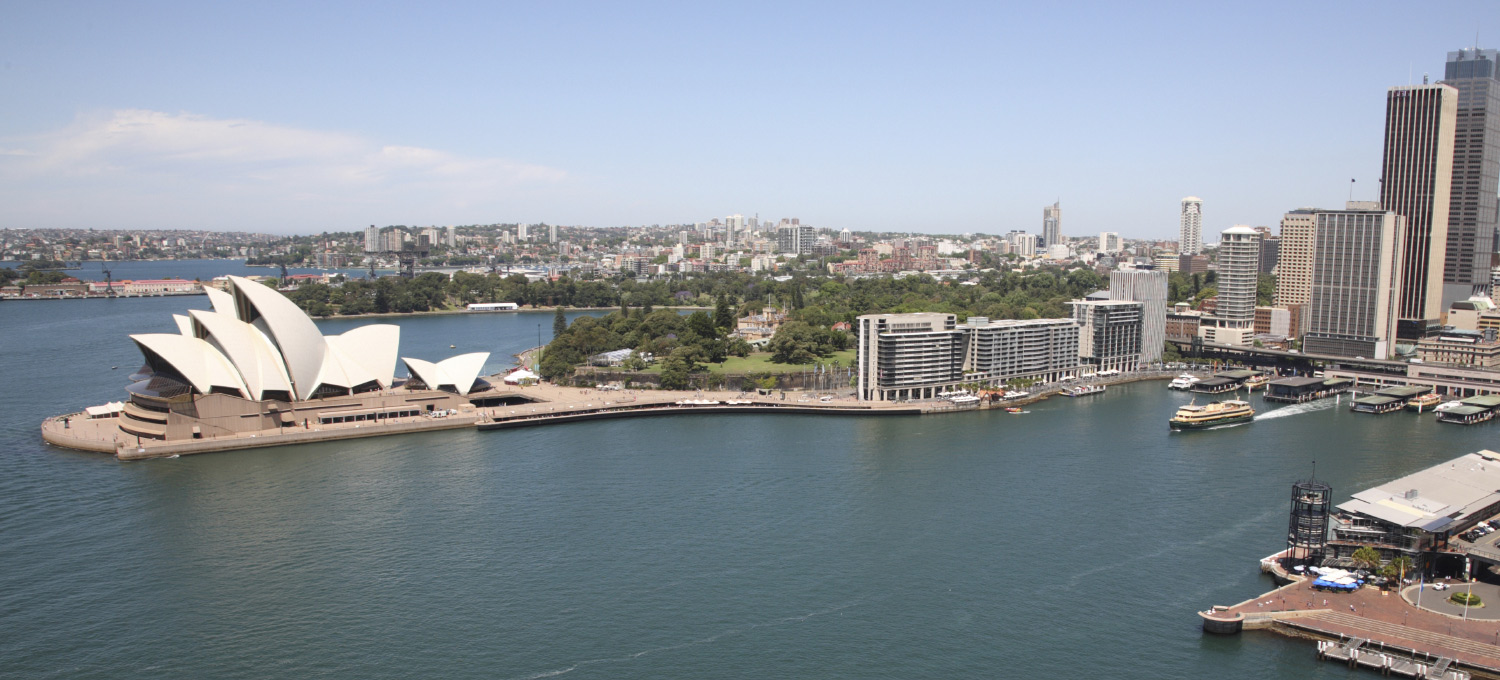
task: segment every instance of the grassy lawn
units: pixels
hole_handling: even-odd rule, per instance
[[[771,353],[754,352],[744,358],[731,356],[722,364],[706,364],[709,370],[728,375],[741,375],[749,373],[793,373],[813,369],[813,364],[800,365],[774,363],[770,361]],[[855,359],[855,350],[851,349],[834,353],[829,357],[818,360],[824,363],[837,360],[842,368],[852,364]],[[660,360],[646,369],[643,373],[659,374],[662,366]]]

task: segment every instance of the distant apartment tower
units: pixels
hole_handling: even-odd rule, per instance
[[[518,225],[516,231],[516,237],[517,241],[524,241],[529,239],[529,225],[523,223]]]
[[[1204,318],[1199,331],[1205,342],[1236,346],[1247,346],[1253,333],[1258,279],[1259,253],[1259,235],[1250,226],[1238,225],[1222,231],[1218,254],[1218,270],[1216,284],[1218,289],[1217,304],[1213,314]]]
[[[1038,240],[1036,235],[1021,231],[1011,231],[1004,237],[1012,246],[1012,252],[1023,257],[1032,257],[1036,255],[1038,248]]]
[[[381,230],[374,225],[370,225],[365,231],[364,248],[364,252],[378,252],[381,248]]]
[[[455,248],[457,243],[456,234],[456,227],[451,225],[446,227],[445,234],[445,245],[450,248]]]
[[[1448,53],[1443,84],[1454,87],[1458,91],[1452,182],[1448,228],[1448,243],[1444,273],[1444,309],[1453,301],[1466,299],[1470,294],[1489,295],[1491,255],[1500,245],[1495,239],[1500,212],[1496,191],[1500,189],[1500,72],[1496,69],[1500,52],[1475,48]]]
[[[811,226],[801,225],[796,223],[790,224],[784,223],[777,228],[777,252],[788,254],[813,254],[816,244],[816,230]]]
[[[1048,247],[1063,243],[1063,239],[1060,227],[1060,201],[1044,208],[1043,225],[1042,233],[1043,247]]]
[[[1103,253],[1115,253],[1122,250],[1122,243],[1118,232],[1101,232],[1099,236],[1098,252]]]
[[[1398,334],[1403,339],[1418,339],[1438,327],[1443,301],[1442,279],[1447,246],[1458,91],[1447,84],[1392,87],[1388,92],[1380,203],[1382,208],[1406,217],[1407,237],[1404,241],[1400,264],[1402,286],[1397,296]]]
[[[555,244],[558,240],[558,225],[552,224],[548,226],[548,235],[547,237],[548,243]]]
[[[1397,334],[1397,297],[1402,288],[1401,254],[1406,251],[1405,239],[1409,237],[1405,218],[1391,211],[1367,210],[1316,211],[1313,277],[1310,306],[1303,343],[1306,353],[1375,359],[1388,359]]]
[[[1140,359],[1142,363],[1153,363],[1161,360],[1166,338],[1166,322],[1169,274],[1165,271],[1137,269],[1112,271],[1109,280],[1109,294],[1111,300],[1135,301],[1142,304],[1141,354]]]
[[[1195,255],[1202,252],[1202,199],[1194,196],[1183,198],[1181,204],[1179,254],[1184,255]]]
[[[1081,363],[1100,371],[1106,370],[1133,371],[1139,367],[1143,348],[1143,303],[1121,300],[1077,300],[1069,303],[1073,309],[1073,318],[1079,325],[1079,351]],[[1163,313],[1163,330],[1166,317]]]

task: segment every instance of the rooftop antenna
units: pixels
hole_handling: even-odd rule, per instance
[[[1352,202],[1352,193],[1354,189],[1355,179],[1351,177],[1351,181],[1349,197],[1348,201]]]

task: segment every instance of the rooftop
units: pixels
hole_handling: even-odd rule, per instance
[[[1500,502],[1500,454],[1484,449],[1354,494],[1350,500],[1338,506],[1338,510],[1361,514],[1404,527],[1435,531],[1455,522],[1461,522],[1470,515]]]

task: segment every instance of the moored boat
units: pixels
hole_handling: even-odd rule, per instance
[[[1248,402],[1240,400],[1227,400],[1199,406],[1194,403],[1180,407],[1178,411],[1169,421],[1170,428],[1175,430],[1188,429],[1197,429],[1249,421],[1253,419],[1255,412]]]
[[[1268,377],[1264,375],[1257,375],[1249,378],[1244,381],[1243,386],[1249,391],[1253,391],[1264,388],[1269,381]]]
[[[1087,385],[1063,388],[1059,393],[1061,396],[1072,397],[1077,397],[1103,393],[1106,389],[1105,385],[1099,384]]]
[[[1442,403],[1443,397],[1435,393],[1430,393],[1410,399],[1406,404],[1405,408],[1419,413],[1432,411]]]
[[[1186,390],[1191,388],[1193,384],[1197,383],[1200,379],[1196,377],[1185,373],[1175,378],[1169,383],[1168,388],[1171,389]]]

